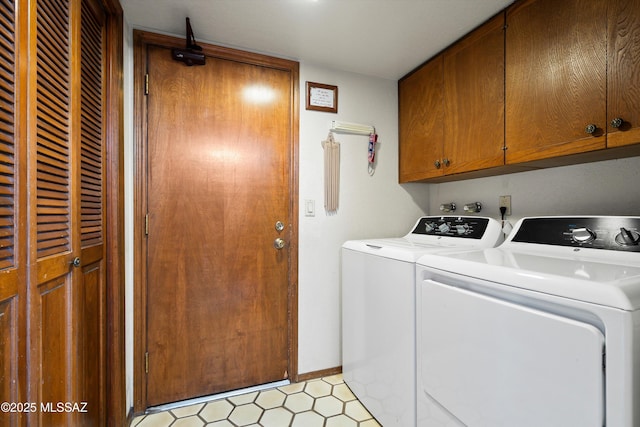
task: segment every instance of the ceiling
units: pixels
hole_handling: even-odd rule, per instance
[[[126,20],[130,27],[185,37],[185,18],[189,16],[196,42],[204,42],[282,57],[329,68],[396,80],[514,1],[512,0],[120,0]]]

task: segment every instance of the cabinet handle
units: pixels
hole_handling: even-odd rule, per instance
[[[436,169],[440,169],[441,165],[441,164],[440,160],[436,160],[434,163],[434,165]]]
[[[619,128],[624,122],[625,121],[621,118],[617,117],[618,118],[614,118],[611,122],[611,127],[614,128]]]
[[[597,129],[597,126],[594,124],[590,124],[586,126],[585,131],[588,134],[594,134]]]
[[[444,165],[448,167],[450,164],[450,160],[447,158],[443,159],[443,161]]]

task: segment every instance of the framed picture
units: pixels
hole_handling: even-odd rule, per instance
[[[330,85],[306,81],[306,110],[314,110],[326,112],[337,113],[338,109],[338,87]]]

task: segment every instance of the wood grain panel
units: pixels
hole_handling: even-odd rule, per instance
[[[18,371],[17,361],[18,359],[18,338],[17,323],[18,309],[17,305],[18,299],[11,296],[9,300],[0,301],[0,402],[20,402],[17,391]],[[12,426],[17,425],[18,413],[14,413],[2,411],[0,414],[0,425],[7,426]]]
[[[599,0],[568,0],[560,2],[553,0],[527,0],[518,3],[507,11],[506,60],[506,163],[511,164],[601,149],[605,148],[606,112],[606,20],[607,2]],[[585,129],[588,124],[594,124],[599,128],[593,136],[586,134]]]
[[[68,330],[68,324],[72,318],[70,313],[72,308],[70,284],[65,277],[40,285],[38,306],[40,310],[39,315],[40,323],[38,337],[40,359],[38,402],[62,402],[72,400],[71,390],[70,373],[72,369],[70,355],[72,347]],[[44,411],[38,411],[39,426],[47,426],[70,425],[71,419],[70,414]]]
[[[607,147],[616,147],[640,143],[640,0],[613,0],[608,2],[609,6],[608,69],[608,111],[607,118],[608,124]],[[616,118],[624,119],[622,124],[619,128],[611,127],[611,121]]]
[[[451,163],[444,166],[445,174],[454,174],[504,165],[504,14],[500,14],[473,32],[444,53],[444,155]]]
[[[443,56],[439,56],[399,82],[399,136],[400,140],[399,153],[399,182],[408,182],[442,176],[445,168],[435,166],[436,161],[442,163],[444,145],[443,106]]]
[[[81,317],[80,328],[80,345],[83,350],[80,359],[80,399],[87,403],[88,412],[82,415],[83,426],[100,426],[105,425],[106,383],[106,341],[105,337],[106,325],[106,310],[104,260],[96,263],[84,266],[82,270],[82,282],[80,288],[80,313]]]

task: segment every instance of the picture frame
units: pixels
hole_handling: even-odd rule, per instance
[[[338,109],[338,86],[306,81],[306,110],[312,110],[333,113],[337,113]]]

